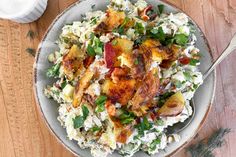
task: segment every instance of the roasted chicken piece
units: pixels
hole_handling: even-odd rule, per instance
[[[182,51],[182,48],[177,45],[172,45],[170,49],[171,55],[168,59],[164,59],[160,65],[162,68],[169,68],[175,60],[177,60]]]
[[[167,99],[167,100],[161,108],[157,111],[157,115],[160,116],[166,117],[169,116],[176,116],[182,112],[184,108],[185,104],[185,100],[182,93],[180,91],[176,93]]]
[[[65,74],[68,79],[71,80],[83,73],[85,69],[83,65],[83,60],[85,57],[85,53],[80,49],[79,49],[77,45],[73,45],[68,53],[63,57],[62,64],[64,71]]]
[[[109,30],[112,30],[122,24],[125,18],[125,13],[122,11],[117,11],[110,8],[106,11],[107,15],[107,19],[105,20],[105,24],[107,25]]]
[[[104,55],[105,60],[107,68],[111,68],[120,66],[120,61],[116,58],[122,54],[127,54],[132,52],[133,46],[133,42],[127,39],[125,39],[117,38],[112,41],[116,44],[112,44],[111,42],[106,43],[104,47],[105,52]]]
[[[153,61],[161,62],[163,60],[169,59],[171,56],[171,54],[168,49],[162,46],[161,45],[159,41],[151,39],[148,39],[141,44],[141,48],[143,52],[147,59],[151,58]]]
[[[81,78],[77,83],[74,94],[73,102],[72,103],[74,108],[76,108],[80,105],[82,98],[84,94],[85,89],[88,88],[89,85],[91,80],[92,79],[94,75],[94,71],[92,71],[88,68]]]
[[[158,71],[157,68],[155,68],[148,72],[147,72],[142,81],[142,83],[138,89],[137,90],[134,96],[130,102],[131,106],[131,110],[136,113],[142,113],[142,111],[141,107],[144,105],[148,105],[148,101],[149,103],[157,93],[159,89],[159,85],[160,83],[158,75]],[[137,114],[137,116],[140,116],[140,114]],[[145,110],[146,112],[146,109]]]
[[[107,95],[112,102],[118,102],[122,104],[123,105],[127,105],[128,101],[132,98],[134,92],[135,86],[136,81],[133,79],[126,79],[120,80],[116,83],[112,82],[111,80],[107,79],[104,83],[102,87],[103,92]]]
[[[106,11],[107,15],[107,16],[105,20],[98,25],[95,29],[95,33],[103,33],[110,32],[115,28],[116,28],[122,24],[125,18],[125,13],[122,11],[117,11],[110,8]]]

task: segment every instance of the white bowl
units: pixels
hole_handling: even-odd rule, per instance
[[[52,52],[59,49],[55,42],[61,32],[61,28],[66,24],[81,19],[80,15],[85,13],[91,10],[91,5],[96,4],[95,10],[100,9],[105,11],[108,1],[102,0],[101,1],[95,0],[85,0],[87,1],[78,2],[74,4],[69,7],[56,18],[48,29],[38,48],[38,49],[34,66],[34,87],[36,100],[39,108],[46,123],[48,127],[60,142],[69,150],[76,155],[78,155],[81,157],[90,157],[91,155],[89,149],[82,149],[77,145],[75,141],[68,140],[65,129],[61,127],[60,123],[57,120],[58,113],[57,109],[58,105],[56,102],[45,97],[43,93],[43,90],[46,85],[51,84],[56,81],[46,77],[46,71],[51,65],[47,60],[47,56]],[[180,134],[182,138],[179,142],[174,143],[170,144],[167,148],[154,156],[164,156],[171,155],[182,148],[197,132],[205,120],[213,101],[216,81],[215,70],[205,81],[203,85],[199,88],[195,94],[194,98],[196,105],[196,114],[191,124],[184,130]],[[200,50],[202,54],[200,70],[204,73],[207,69],[212,63],[212,57],[208,43],[202,32],[196,24],[192,21],[196,30],[197,41],[196,45]],[[165,5],[165,10],[168,12],[181,12],[180,10],[168,4],[155,0],[147,0],[148,3],[155,6],[161,3]],[[144,157],[149,156],[143,152],[139,152],[134,155],[137,157]],[[120,156],[118,153],[114,152],[111,156],[115,157]]]
[[[14,13],[7,13],[3,10],[1,10],[1,7],[7,7],[5,6],[1,6],[0,9],[0,18],[8,19],[19,23],[28,23],[32,22],[36,20],[40,17],[41,17],[45,10],[47,6],[47,1],[49,0],[34,0],[36,1],[32,1],[27,7],[23,8],[18,11]],[[12,0],[7,0],[10,1]],[[17,7],[16,5],[15,7]]]

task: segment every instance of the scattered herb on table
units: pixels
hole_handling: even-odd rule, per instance
[[[33,56],[35,57],[36,51],[34,48],[26,48],[26,52],[27,52]]]
[[[33,30],[29,30],[27,34],[27,37],[31,38],[29,39],[34,39],[36,36],[37,35]]]
[[[187,148],[187,151],[190,152],[191,156],[194,157],[214,157],[213,150],[220,147],[224,144],[224,136],[230,132],[232,130],[228,128],[225,128],[227,129],[221,128],[217,130],[210,136],[211,137],[202,140],[198,143]]]

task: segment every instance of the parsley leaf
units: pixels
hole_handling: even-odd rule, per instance
[[[188,43],[188,36],[187,36],[183,34],[176,34],[174,38],[175,39],[175,43],[179,45],[184,46]]]
[[[88,44],[87,48],[87,52],[89,56],[95,56],[96,54],[94,48],[90,45],[92,44]]]
[[[191,80],[191,76],[189,72],[183,72],[184,76],[187,81],[190,81]]]
[[[101,95],[95,100],[95,104],[97,105],[95,109],[95,112],[103,112],[105,110],[105,106],[104,106],[107,99],[107,97],[103,95]]]
[[[144,131],[147,130],[149,130],[152,126],[152,124],[148,122],[148,121],[147,117],[143,117],[142,123],[141,121],[137,126],[136,124],[136,127],[138,130],[139,135],[143,136],[144,135]]]
[[[93,132],[96,132],[101,130],[101,127],[95,126],[91,128],[92,133]]]
[[[190,63],[189,64],[193,66],[194,66],[198,65],[196,64],[199,63],[199,60],[195,59],[190,59]]]
[[[74,127],[75,129],[80,128],[83,126],[84,122],[88,116],[89,112],[88,108],[84,105],[82,107],[82,116],[80,115],[75,117],[73,120]]]
[[[56,63],[58,64],[54,64],[51,68],[48,69],[46,74],[48,78],[49,77],[58,77],[59,75],[60,63]]]
[[[157,6],[158,10],[158,14],[159,16],[163,13],[164,9],[164,5],[162,4],[161,4]]]
[[[83,116],[77,116],[73,119],[74,127],[75,129],[80,128],[81,128],[84,122],[84,120]]]
[[[122,113],[119,117],[120,120],[122,124],[128,124],[132,122],[136,117],[133,112],[125,111],[127,110],[122,110]]]
[[[155,150],[157,145],[160,144],[161,140],[158,138],[154,140],[153,140],[149,147],[150,147],[151,150]]]
[[[136,22],[135,27],[134,25],[135,33],[138,34],[144,34],[144,32],[145,28],[143,27],[142,23]]]

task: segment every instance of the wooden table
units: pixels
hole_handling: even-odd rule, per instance
[[[5,20],[0,20],[0,157],[69,157],[74,155],[64,148],[49,131],[46,127],[40,114],[38,113],[34,98],[32,87],[32,66],[35,59],[24,50],[29,47],[36,48],[45,31],[54,18],[68,6],[77,0],[49,0],[49,4],[45,13],[38,21],[28,24],[20,24]],[[187,12],[200,26],[205,33],[210,43],[215,59],[222,51],[227,45],[231,37],[236,31],[236,0],[166,0]],[[215,101],[208,117],[197,137],[190,143],[193,143],[209,135],[216,129],[220,127],[228,127],[234,129],[236,128],[236,53],[234,53],[217,68],[217,84]],[[236,156],[236,132],[233,132],[226,136],[226,144],[221,148],[215,151],[216,156],[223,157],[232,157]],[[30,29],[35,31],[39,34],[35,39],[31,40],[25,36]],[[185,149],[174,155],[177,157],[182,157],[187,156]]]

